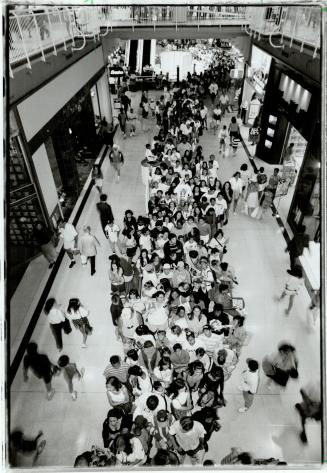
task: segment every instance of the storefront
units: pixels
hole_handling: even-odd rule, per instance
[[[38,190],[33,182],[33,177],[27,161],[22,140],[14,113],[11,111],[9,115],[10,120],[9,141],[9,203],[8,219],[9,223],[8,260],[7,264],[9,275],[8,296],[11,297],[26,269],[29,260],[39,253],[39,249],[33,236],[33,227],[37,221],[47,222],[46,215],[43,210],[39,195]]]
[[[241,101],[243,111],[242,116],[243,123],[246,124],[253,125],[255,117],[260,114],[261,104],[263,101],[271,63],[271,56],[255,46],[252,46],[251,57],[250,64],[245,64],[245,73],[242,96],[242,103]]]
[[[296,233],[298,225],[305,224],[311,240],[320,241],[320,162],[321,158],[320,139],[320,116],[321,98],[319,85],[297,74],[282,64],[273,59],[267,85],[261,120],[261,134],[256,153],[257,157],[270,164],[279,168],[282,181],[276,193],[275,205],[283,222],[289,226],[292,232]]]

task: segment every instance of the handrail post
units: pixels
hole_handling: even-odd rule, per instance
[[[22,39],[22,43],[23,47],[27,62],[27,66],[30,70],[31,68],[31,64],[30,62],[28,53],[26,47],[23,35],[21,26],[19,21],[19,17],[17,16],[15,12],[13,12],[13,16],[14,15],[16,19],[19,32]],[[44,58],[43,49],[42,51],[43,56]]]
[[[58,12],[59,18],[60,25],[61,24],[63,24],[61,13],[61,12],[58,7],[55,7]],[[63,42],[65,51],[67,51],[67,47],[64,35],[63,38]]]
[[[36,17],[34,13],[32,13],[35,26],[37,34],[39,45],[42,55],[42,59],[45,63],[45,57],[41,40],[40,31],[37,22]]]
[[[57,52],[56,47],[54,42],[53,33],[52,25],[50,17],[49,10],[47,10],[47,15],[49,23],[49,32],[50,36],[54,51],[54,55],[57,56]]]
[[[293,43],[295,32],[297,26],[298,18],[300,9],[298,6],[296,13],[296,15],[293,29],[290,43],[289,47],[291,48]]]
[[[177,11],[178,13],[177,8],[179,7],[175,6],[175,22],[176,32],[178,30],[177,21]]]

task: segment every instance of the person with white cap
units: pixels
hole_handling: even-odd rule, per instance
[[[115,169],[116,173],[116,179],[118,183],[120,179],[120,173],[121,167],[124,162],[124,157],[117,144],[113,144],[112,150],[109,154],[109,159],[112,166]]]

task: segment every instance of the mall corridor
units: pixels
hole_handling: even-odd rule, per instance
[[[326,193],[320,189],[326,177],[321,145],[323,124],[322,27],[326,14],[318,5],[189,4],[176,0],[175,4],[105,5],[85,0],[84,4],[23,5],[12,2],[3,6],[6,34],[7,106],[6,181],[2,192],[5,205],[5,300],[3,328],[7,351],[2,358],[6,374],[1,391],[6,393],[6,436],[2,450],[6,467],[28,467],[34,472],[87,467],[130,468],[193,466],[224,469],[226,465],[290,469],[319,468],[326,459],[326,338],[323,252],[325,241]],[[111,208],[100,220],[105,199]]]
[[[239,362],[225,386],[226,407],[219,409],[221,431],[212,433],[205,459],[212,459],[217,465],[233,446],[253,453],[260,458],[278,458],[293,466],[320,462],[320,424],[309,422],[307,432],[309,443],[304,447],[298,437],[300,426],[299,417],[294,407],[300,398],[299,389],[309,381],[319,377],[319,326],[313,334],[307,331],[305,308],[310,304],[307,290],[302,288],[289,317],[284,316],[285,302],[275,302],[285,284],[289,259],[285,251],[286,243],[276,219],[269,212],[262,222],[240,213],[231,216],[224,232],[229,238],[227,260],[235,269],[239,283],[234,294],[245,298],[247,345],[243,348]],[[90,312],[90,323],[95,328],[88,340],[86,349],[81,348],[81,334],[73,328],[72,334],[64,335],[64,351],[79,368],[85,367],[85,375],[81,381],[74,381],[78,396],[75,402],[71,399],[62,375],[52,378],[56,392],[51,402],[46,400],[43,383],[31,374],[25,383],[21,365],[11,386],[11,428],[19,427],[33,435],[42,429],[47,444],[36,466],[73,466],[75,457],[94,445],[102,446],[101,429],[109,408],[103,371],[112,355],[123,355],[122,344],[117,341],[110,314],[109,249],[108,242],[103,234],[96,208],[100,196],[94,186],[77,225],[78,232],[87,223],[101,244],[96,258],[96,274],[90,278],[89,267],[83,269],[78,256],[76,266],[69,270],[67,255],[63,260],[49,294],[66,308],[70,298],[77,296]],[[116,222],[120,227],[125,209],[132,209],[135,216],[145,213],[145,188],[141,179],[141,162],[144,158],[145,146],[155,134],[156,127],[152,118],[149,132],[143,133],[138,129],[135,137],[123,139],[119,130],[114,137],[125,157],[120,182],[116,183],[107,155],[102,166],[104,177],[103,192],[107,194]],[[299,379],[290,381],[285,389],[274,387],[270,390],[266,387],[266,378],[261,368],[259,389],[252,408],[242,415],[238,411],[243,399],[238,389],[241,373],[246,367],[246,360],[249,356],[261,362],[264,356],[275,350],[281,340],[289,340],[297,349],[299,360]],[[251,166],[244,148],[240,146],[235,157],[230,156],[223,159],[218,153],[217,137],[209,129],[200,139],[206,159],[213,153],[219,164],[219,178],[224,182],[245,163]],[[42,312],[31,338],[55,364],[59,356],[45,316]],[[137,108],[140,98],[139,93],[131,93],[132,102]],[[232,114],[228,112],[221,123],[228,125]],[[242,136],[247,144],[246,130]],[[150,91],[149,97],[157,93]]]

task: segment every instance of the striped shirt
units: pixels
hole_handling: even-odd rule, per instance
[[[128,378],[128,374],[129,364],[121,360],[119,368],[114,368],[111,363],[106,367],[103,374],[107,380],[111,377],[115,377],[121,382],[125,384]]]

